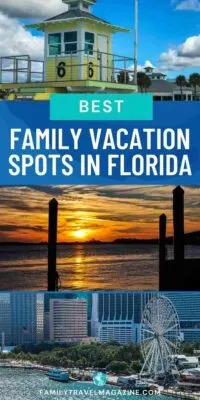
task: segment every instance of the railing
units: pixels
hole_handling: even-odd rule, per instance
[[[44,80],[44,61],[32,60],[29,55],[18,55],[16,56],[8,56],[0,58],[0,83],[12,83],[33,82],[40,82]]]
[[[55,81],[65,78],[70,81],[77,80],[84,80],[86,79],[91,80],[95,80],[103,82],[124,83],[128,83],[132,80],[133,74],[133,69],[130,69],[134,62],[133,58],[110,53],[102,52],[95,50],[78,50],[75,52],[61,52],[49,58],[55,59]],[[76,71],[78,76],[77,77],[75,71]]]
[[[46,82],[87,80],[92,80],[104,82],[123,83],[127,84],[132,83],[133,77],[133,69],[131,68],[134,62],[133,58],[92,50],[79,50],[75,52],[61,53],[50,56],[44,61],[33,60],[27,55],[17,56],[1,57],[0,62],[0,83]],[[52,64],[50,70],[49,68],[50,62]]]

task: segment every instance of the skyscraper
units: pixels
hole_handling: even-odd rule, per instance
[[[11,304],[12,326],[12,341],[14,345],[24,344],[31,343],[36,343],[43,340],[43,314],[44,310],[43,305],[43,295],[32,292],[13,292],[10,294],[11,298]]]
[[[126,292],[117,292],[115,293],[98,293],[92,295],[92,309],[91,330],[92,336],[98,337],[100,341],[105,342],[113,340],[122,344],[131,342],[138,343],[140,340],[140,324],[142,312],[144,306],[152,294],[148,293]]]
[[[151,292],[125,292],[113,293],[99,293],[92,295],[92,317],[91,319],[92,335],[98,337],[100,341],[105,342],[112,340],[115,340],[120,343],[125,343],[129,342],[140,343],[140,333],[142,314],[147,303],[155,293]],[[183,333],[185,342],[191,342],[200,341],[200,293],[196,292],[166,292],[162,294],[171,300],[175,307],[180,321],[181,332]]]
[[[10,297],[10,293],[6,293],[2,292],[0,294],[0,338],[2,337],[2,333],[4,335],[5,343],[6,345],[10,345],[12,341],[12,323],[11,312]]]
[[[49,321],[50,301],[52,299],[85,299],[87,300],[88,308],[88,319],[91,320],[91,301],[92,295],[87,293],[79,292],[48,292],[44,294],[44,338],[45,342],[50,340]],[[90,333],[90,322],[88,325],[88,330]]]
[[[188,342],[193,342],[198,341],[200,342],[200,292],[168,292],[164,294],[171,300],[175,307],[179,317],[180,321],[181,332],[184,334],[184,340]]]
[[[86,299],[62,299],[56,298],[54,299],[50,299],[49,322],[50,337],[50,341],[55,342],[69,343],[70,342],[79,342],[88,336],[88,314],[87,309],[88,307]]]

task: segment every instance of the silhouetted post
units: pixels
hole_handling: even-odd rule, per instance
[[[165,262],[166,256],[166,226],[167,218],[165,214],[163,214],[160,216],[159,229],[159,258],[160,264],[163,264]]]
[[[184,253],[184,190],[179,186],[173,190],[173,212],[174,234],[174,252],[175,268],[183,271]]]
[[[56,199],[52,199],[49,203],[49,217],[48,238],[48,291],[56,291],[56,280],[57,274],[56,269],[57,247],[57,223],[58,207],[58,203]]]
[[[165,270],[166,264],[165,266],[166,256],[166,226],[167,218],[165,214],[163,214],[160,216],[159,223],[159,289],[162,290],[163,285],[165,281]]]

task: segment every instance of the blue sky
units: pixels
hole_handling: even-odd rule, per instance
[[[147,59],[154,65],[167,72],[169,77],[173,77],[181,73],[188,75],[194,71],[200,72],[200,0],[139,0],[139,56],[138,63],[142,67]],[[26,0],[0,0],[0,55],[26,54],[30,54],[36,58],[42,54],[43,50],[43,41],[40,35],[37,31],[32,31],[28,34],[23,27],[24,23],[35,21],[57,15],[67,9],[66,5],[62,4],[62,0],[32,0],[31,4]],[[132,29],[130,33],[119,33],[113,36],[113,52],[122,55],[133,56],[134,1],[135,0],[97,0],[96,4],[93,8],[93,12],[97,15],[117,25]],[[5,40],[5,30],[7,34]]]
[[[173,49],[185,42],[187,38],[200,35],[200,12],[191,10],[176,10],[176,6],[182,2],[176,2],[169,0],[139,0],[139,57],[138,61],[140,65],[144,65],[145,60],[150,60],[155,66],[159,66],[159,58],[161,54],[169,49]],[[117,34],[114,38],[113,45],[113,50],[120,54],[124,54],[132,56],[133,52],[133,37],[134,15],[134,2],[129,0],[125,0],[122,7],[122,0],[99,0],[94,8],[95,13],[112,22],[128,28],[132,28],[132,32],[128,34]],[[198,67],[185,68],[184,73],[188,74],[194,70],[200,72],[200,62]],[[170,71],[168,75],[173,76],[177,75],[177,72]],[[112,10],[110,13],[108,10]]]

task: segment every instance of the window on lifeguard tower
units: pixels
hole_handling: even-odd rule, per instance
[[[92,55],[93,55],[94,45],[95,37],[94,33],[86,32],[85,33],[85,54]]]
[[[50,57],[51,56],[60,55],[61,53],[61,48],[62,44],[61,33],[53,33],[48,35],[48,45],[49,49],[48,53]]]
[[[75,3],[70,4],[70,9],[73,9],[71,10],[76,9],[77,9],[79,2],[75,2]]]
[[[65,54],[76,54],[77,52],[77,31],[69,31],[64,33],[64,42]]]

